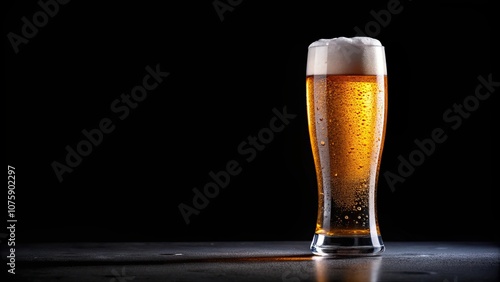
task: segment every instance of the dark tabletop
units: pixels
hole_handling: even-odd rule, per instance
[[[500,252],[497,244],[480,242],[385,242],[386,250],[381,256],[373,257],[341,258],[325,258],[314,256],[309,251],[310,242],[300,241],[294,242],[195,242],[101,243],[60,243],[24,244],[16,247],[15,274],[6,273],[10,281],[99,281],[114,282],[137,281],[287,281],[291,282],[310,281],[428,281],[451,282],[474,281],[499,281]],[[8,249],[2,248],[2,259],[6,260]]]

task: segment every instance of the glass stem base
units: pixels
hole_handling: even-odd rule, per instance
[[[315,255],[328,256],[375,256],[381,254],[385,249],[381,236],[327,236],[319,234],[315,234],[312,241],[310,249]]]

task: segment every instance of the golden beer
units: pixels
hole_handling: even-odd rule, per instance
[[[306,79],[306,89],[309,132],[317,179],[318,191],[318,213],[315,234],[311,248],[314,253],[322,255],[341,254],[376,254],[384,250],[376,215],[376,189],[385,134],[387,107],[387,76],[385,72],[385,55],[382,67],[372,69],[362,68],[361,74],[352,74],[345,70],[358,70],[363,61],[355,60],[341,55],[338,60],[327,62],[333,64],[346,63],[346,59],[359,65],[348,66],[338,71],[339,67],[329,68],[319,68],[309,67]],[[326,71],[317,74],[309,69]],[[324,61],[311,58],[320,63]],[[372,46],[362,48],[377,48]]]

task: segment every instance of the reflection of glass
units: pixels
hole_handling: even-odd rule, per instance
[[[315,234],[311,246],[312,253],[320,255],[374,255],[385,251],[377,221],[375,200],[378,175],[385,134],[387,107],[387,77],[384,47],[375,39],[364,37],[323,39],[310,44],[308,51],[306,79],[308,123],[318,185],[318,214]]]
[[[345,260],[339,260],[320,257],[315,257],[314,259],[316,274],[316,282],[338,281],[361,282],[375,282],[379,280],[379,271],[381,267],[382,259],[381,257],[370,257],[356,258]]]

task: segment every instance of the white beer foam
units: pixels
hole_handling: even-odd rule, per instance
[[[309,45],[308,52],[306,75],[325,75],[329,74],[338,75],[387,75],[384,48],[379,40],[368,37],[351,37],[353,38],[342,37],[329,39],[321,39],[316,41]]]

